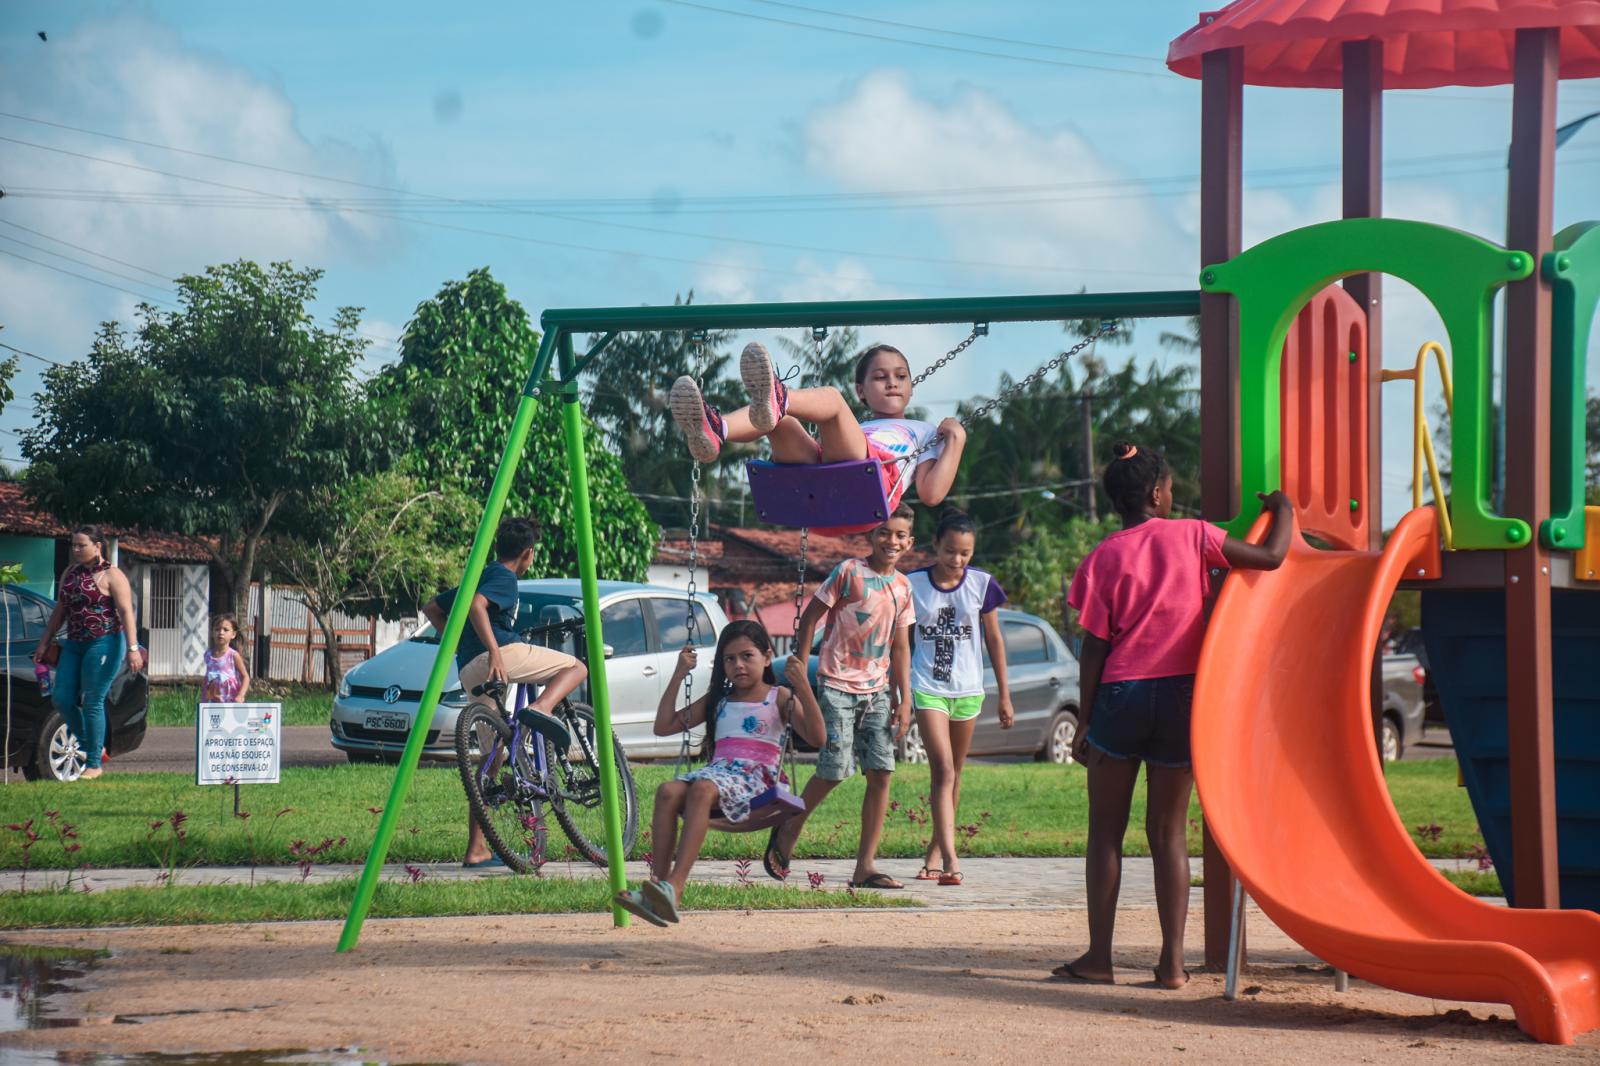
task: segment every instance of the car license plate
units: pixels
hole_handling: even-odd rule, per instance
[[[390,712],[369,712],[365,714],[364,727],[369,730],[377,730],[395,732],[408,732],[411,724],[410,717],[402,713]]]

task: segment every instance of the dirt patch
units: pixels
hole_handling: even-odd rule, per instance
[[[1329,973],[1262,921],[1251,927],[1250,996],[1225,1004],[1220,975],[1199,972],[1199,922],[1191,923],[1193,980],[1177,992],[1157,990],[1151,970],[1158,940],[1153,911],[1130,910],[1119,916],[1118,984],[1110,986],[1050,982],[1049,969],[1081,951],[1085,924],[1082,911],[855,912],[689,914],[679,928],[615,930],[599,915],[372,921],[357,951],[336,955],[337,923],[319,923],[12,935],[31,943],[107,947],[114,953],[52,1001],[55,1014],[136,1018],[140,1024],[5,1034],[1,1046],[107,1051],[218,1052],[264,1048],[351,1049],[394,1062],[528,1062],[537,1056],[687,1059],[792,1064],[797,1056],[843,1061],[984,1060],[1028,1051],[1055,1056],[1065,1047],[1107,1062],[1149,1062],[1158,1056],[1199,1055],[1209,1062],[1295,1061],[1354,1062],[1401,1054],[1410,1063],[1489,1055],[1497,1062],[1593,1062],[1600,1057],[1600,1040],[1590,1034],[1576,1048],[1542,1048],[1521,1036],[1504,1006],[1448,1003],[1401,995],[1355,981],[1349,993],[1335,993]]]

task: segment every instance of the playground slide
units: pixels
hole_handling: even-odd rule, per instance
[[[1565,1043],[1600,1024],[1600,915],[1586,911],[1515,910],[1483,902],[1458,891],[1419,854],[1389,800],[1372,737],[1369,670],[1386,606],[1401,577],[1437,561],[1436,517],[1427,507],[1406,515],[1381,553],[1316,551],[1296,536],[1285,564],[1277,571],[1231,574],[1213,614],[1199,668],[1193,714],[1193,765],[1207,821],[1230,865],[1256,903],[1284,932],[1319,958],[1364,980],[1427,997],[1510,1004],[1522,1029],[1540,1042]]]

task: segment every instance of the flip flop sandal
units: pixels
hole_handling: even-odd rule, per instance
[[[1184,983],[1177,986],[1168,986],[1163,983],[1158,970],[1152,970],[1155,977],[1155,982],[1160,989],[1170,991],[1174,991],[1179,990],[1186,986],[1192,978],[1192,974],[1186,968],[1183,972],[1184,978]]]
[[[481,869],[502,868],[506,865],[502,859],[497,856],[492,856],[486,859],[470,862],[463,861],[462,868],[467,869]]]
[[[944,872],[937,878],[937,884],[943,886],[960,886],[963,882],[961,870],[960,871]]]
[[[774,827],[770,832],[763,858],[763,866],[768,876],[775,880],[782,882],[787,880],[790,872],[790,861],[778,861],[782,858],[777,849],[777,839],[781,827]]]
[[[850,888],[860,888],[882,890],[894,890],[903,889],[905,886],[885,873],[877,872],[859,881],[846,882]]]
[[[914,879],[920,881],[940,881],[944,875],[943,869],[934,869],[924,864],[919,870]]]
[[[1077,982],[1093,984],[1115,984],[1114,979],[1108,979],[1086,976],[1079,973],[1073,968],[1073,964],[1069,962],[1062,964],[1051,971],[1049,979],[1055,981]]]
[[[655,914],[665,921],[676,924],[680,922],[675,890],[671,884],[648,879],[641,887],[641,893]]]
[[[615,899],[616,904],[629,912],[658,927],[666,927],[668,922],[654,912],[642,893],[637,891],[624,891],[618,893]]]

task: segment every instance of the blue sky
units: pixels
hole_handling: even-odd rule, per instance
[[[47,3],[6,1],[0,17],[0,173],[0,341],[64,362],[82,357],[102,319],[131,320],[135,295],[171,299],[171,278],[226,259],[285,259],[326,268],[322,304],[365,307],[374,366],[386,361],[411,310],[445,281],[487,264],[535,316],[545,307],[663,303],[692,288],[703,302],[1192,287],[1197,265],[1198,84],[1168,73],[1158,59],[1196,14],[1194,3],[1083,4],[899,2],[828,6],[729,0],[461,5],[350,2],[307,4]],[[1453,89],[1386,97],[1387,212],[1502,237],[1509,90]],[[1335,93],[1251,89],[1246,95],[1247,242],[1338,214],[1338,105]],[[1051,356],[1061,335],[1049,326],[1004,326],[918,393],[936,415]],[[1600,121],[1560,152],[1557,224],[1600,216]],[[1388,365],[1407,365],[1418,344],[1441,331],[1422,301],[1391,282],[1385,337]],[[1392,521],[1409,497],[1408,396],[1386,404],[1386,511]],[[24,358],[18,400],[0,418],[0,456],[14,458],[42,363]],[[964,328],[884,330],[921,364],[961,337]],[[1562,119],[1600,109],[1600,86],[1563,86]],[[1141,358],[1175,359],[1157,347],[1158,322],[1137,332]],[[277,171],[110,139],[99,133],[270,167]]]

